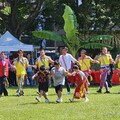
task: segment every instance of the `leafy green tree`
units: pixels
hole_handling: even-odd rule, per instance
[[[5,32],[7,30],[11,32],[12,34],[18,38],[19,38],[21,34],[29,29],[32,31],[36,27],[38,23],[37,20],[35,23],[35,18],[40,14],[44,0],[35,0],[34,2],[30,2],[30,0],[2,0],[2,4],[3,3],[5,2],[4,6],[0,8],[0,28],[2,25],[3,32]]]
[[[66,36],[61,36],[53,32],[47,31],[35,31],[34,30],[33,35],[39,38],[45,38],[47,40],[52,40],[56,41],[54,40],[62,41],[67,45],[72,55],[75,56],[80,48],[98,48],[105,47],[105,46],[111,49],[112,49],[112,47],[106,44],[103,44],[99,42],[105,40],[109,40],[113,37],[112,36],[106,35],[101,35],[90,38],[88,38],[84,40],[80,38],[80,35],[77,28],[78,28],[78,25],[76,17],[73,11],[69,6],[65,5],[64,14],[63,13],[64,23],[64,30],[66,34],[64,35]]]

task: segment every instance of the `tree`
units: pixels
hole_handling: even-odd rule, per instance
[[[39,15],[42,8],[42,6],[45,0],[35,0],[34,2],[30,2],[30,0],[2,0],[2,2],[5,2],[5,7],[4,5],[1,9],[0,7],[0,27],[4,28],[3,31],[3,32],[7,30],[11,32],[12,34],[18,38],[20,37],[20,35],[33,25],[35,29],[38,22],[35,26],[35,22],[33,22],[38,15],[38,13]],[[31,32],[33,29],[33,28],[30,29],[32,29]]]
[[[55,33],[47,31],[35,31],[34,30],[33,35],[40,38],[45,38],[47,40],[52,40],[56,41],[54,40],[62,41],[67,45],[72,55],[75,56],[80,48],[96,48],[107,47],[111,49],[112,49],[112,47],[106,44],[103,44],[99,42],[105,40],[109,40],[113,37],[109,35],[101,35],[90,38],[88,38],[84,40],[80,38],[80,35],[77,28],[78,28],[78,25],[76,17],[73,11],[69,6],[65,5],[64,14],[63,13],[64,23],[64,31],[66,32],[65,36],[61,36]]]

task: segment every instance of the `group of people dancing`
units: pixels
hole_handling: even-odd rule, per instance
[[[45,99],[45,102],[48,103],[50,102],[47,94],[49,86],[49,79],[53,78],[54,88],[55,86],[55,91],[57,95],[57,100],[55,101],[59,103],[63,101],[62,98],[62,94],[63,86],[65,85],[67,89],[67,93],[65,94],[71,94],[70,83],[69,78],[71,75],[74,80],[74,83],[76,87],[72,98],[69,99],[70,102],[74,102],[74,99],[77,99],[84,98],[87,103],[89,100],[86,94],[90,93],[89,88],[90,83],[89,79],[91,75],[91,63],[95,63],[100,64],[100,73],[101,71],[100,78],[100,86],[98,90],[97,91],[98,93],[102,93],[102,90],[104,86],[105,88],[105,93],[108,94],[110,93],[110,89],[108,88],[112,87],[112,81],[111,83],[112,73],[112,69],[110,65],[118,64],[118,70],[120,67],[120,55],[117,55],[115,61],[113,60],[112,56],[108,51],[106,47],[103,47],[101,53],[97,59],[93,59],[89,56],[86,54],[86,50],[81,50],[79,59],[78,60],[76,59],[70,54],[67,52],[69,51],[67,47],[63,47],[61,53],[61,54],[57,60],[52,60],[51,57],[47,56],[44,49],[40,49],[40,56],[36,59],[35,64],[30,64],[28,59],[27,58],[23,56],[23,50],[18,50],[18,57],[14,60],[12,64],[10,63],[9,59],[6,59],[6,56],[4,52],[1,52],[0,63],[0,95],[1,97],[4,92],[4,96],[8,96],[8,92],[5,86],[5,82],[8,75],[9,68],[15,69],[16,71],[16,81],[18,88],[16,92],[17,96],[21,96],[24,95],[23,87],[26,74],[27,74],[26,69],[32,70],[32,68],[36,69],[38,71],[32,76],[31,77],[34,82],[35,77],[36,79],[37,77],[38,86],[38,90],[36,99],[39,103],[41,101],[42,95]],[[50,66],[49,68],[50,63],[53,66],[50,70]]]

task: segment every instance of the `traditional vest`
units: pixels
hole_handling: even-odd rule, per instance
[[[9,60],[7,59],[5,60],[5,64],[3,66],[2,59],[0,59],[0,77],[4,76],[2,75],[8,76],[8,66]]]
[[[109,66],[110,62],[110,55],[108,54],[104,55],[102,55],[99,57],[100,65],[103,66]]]
[[[90,64],[90,59],[91,58],[87,57],[83,59],[79,59],[79,62],[81,66],[81,70],[84,71],[88,70],[88,68],[89,70],[91,65]]]
[[[45,65],[46,68],[49,68],[49,60],[47,56],[45,56],[45,58],[38,57],[36,63],[36,64],[39,69],[41,65]]]
[[[120,70],[120,57],[119,55],[118,62],[118,67]]]

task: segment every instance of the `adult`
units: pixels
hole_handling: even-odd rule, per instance
[[[65,46],[62,50],[62,55],[60,55],[59,60],[60,63],[63,68],[65,68],[65,70],[70,71],[71,69],[71,65],[72,61],[73,63],[77,62],[78,64],[78,62],[72,55],[68,53],[68,48],[66,47]],[[65,83],[67,90],[67,94],[70,94],[70,84],[68,78],[69,77],[65,77]]]
[[[108,79],[108,75],[110,75],[111,69],[110,68],[110,64],[114,64],[113,58],[112,57],[108,52],[107,48],[105,47],[103,47],[102,52],[98,59],[100,66],[100,73],[101,71],[100,78],[100,87],[98,91],[96,92],[101,93],[102,91],[103,86],[105,86],[106,92],[104,93],[110,93],[108,84],[108,80],[106,79]]]
[[[91,69],[91,63],[98,63],[98,61],[94,60],[89,56],[86,55],[86,50],[82,49],[84,50],[81,50],[81,55],[78,59],[78,61],[81,67],[81,71],[85,73],[86,77],[89,79],[91,79],[91,72],[90,67]],[[89,92],[88,87],[88,85],[89,87],[88,82],[85,82],[86,93],[88,94]]]
[[[16,78],[18,87],[17,94],[19,96],[23,95],[24,94],[23,90],[22,86],[23,88],[25,76],[27,74],[26,71],[26,67],[34,67],[34,65],[29,65],[29,63],[26,57],[23,57],[23,50],[19,49],[21,50],[18,50],[18,57],[15,59],[14,64],[16,68]]]
[[[42,47],[40,50],[40,55],[36,60],[35,64],[37,69],[39,70],[42,65],[44,65],[46,67],[44,68],[49,70],[49,64],[51,63],[53,66],[54,62],[51,58],[52,57],[50,57],[45,54],[45,51]],[[48,85],[47,88],[49,86],[49,82],[48,81]],[[48,90],[48,88],[46,91],[47,94]],[[38,92],[40,92],[39,90]],[[50,79],[50,78],[49,77],[49,79]]]
[[[3,92],[4,94],[4,96],[8,96],[8,92],[5,86],[5,83],[8,76],[8,72],[10,67],[12,68],[13,67],[9,60],[5,58],[7,57],[6,56],[4,52],[0,52],[2,53],[0,55],[1,55],[0,62],[0,95],[1,97]]]
[[[33,69],[31,67],[27,67],[26,72],[27,70],[27,77],[29,81],[31,87],[32,86],[34,85],[33,81],[34,82],[32,79],[33,73]],[[27,58],[30,65],[34,65],[34,60],[32,59],[30,54],[27,54]]]

